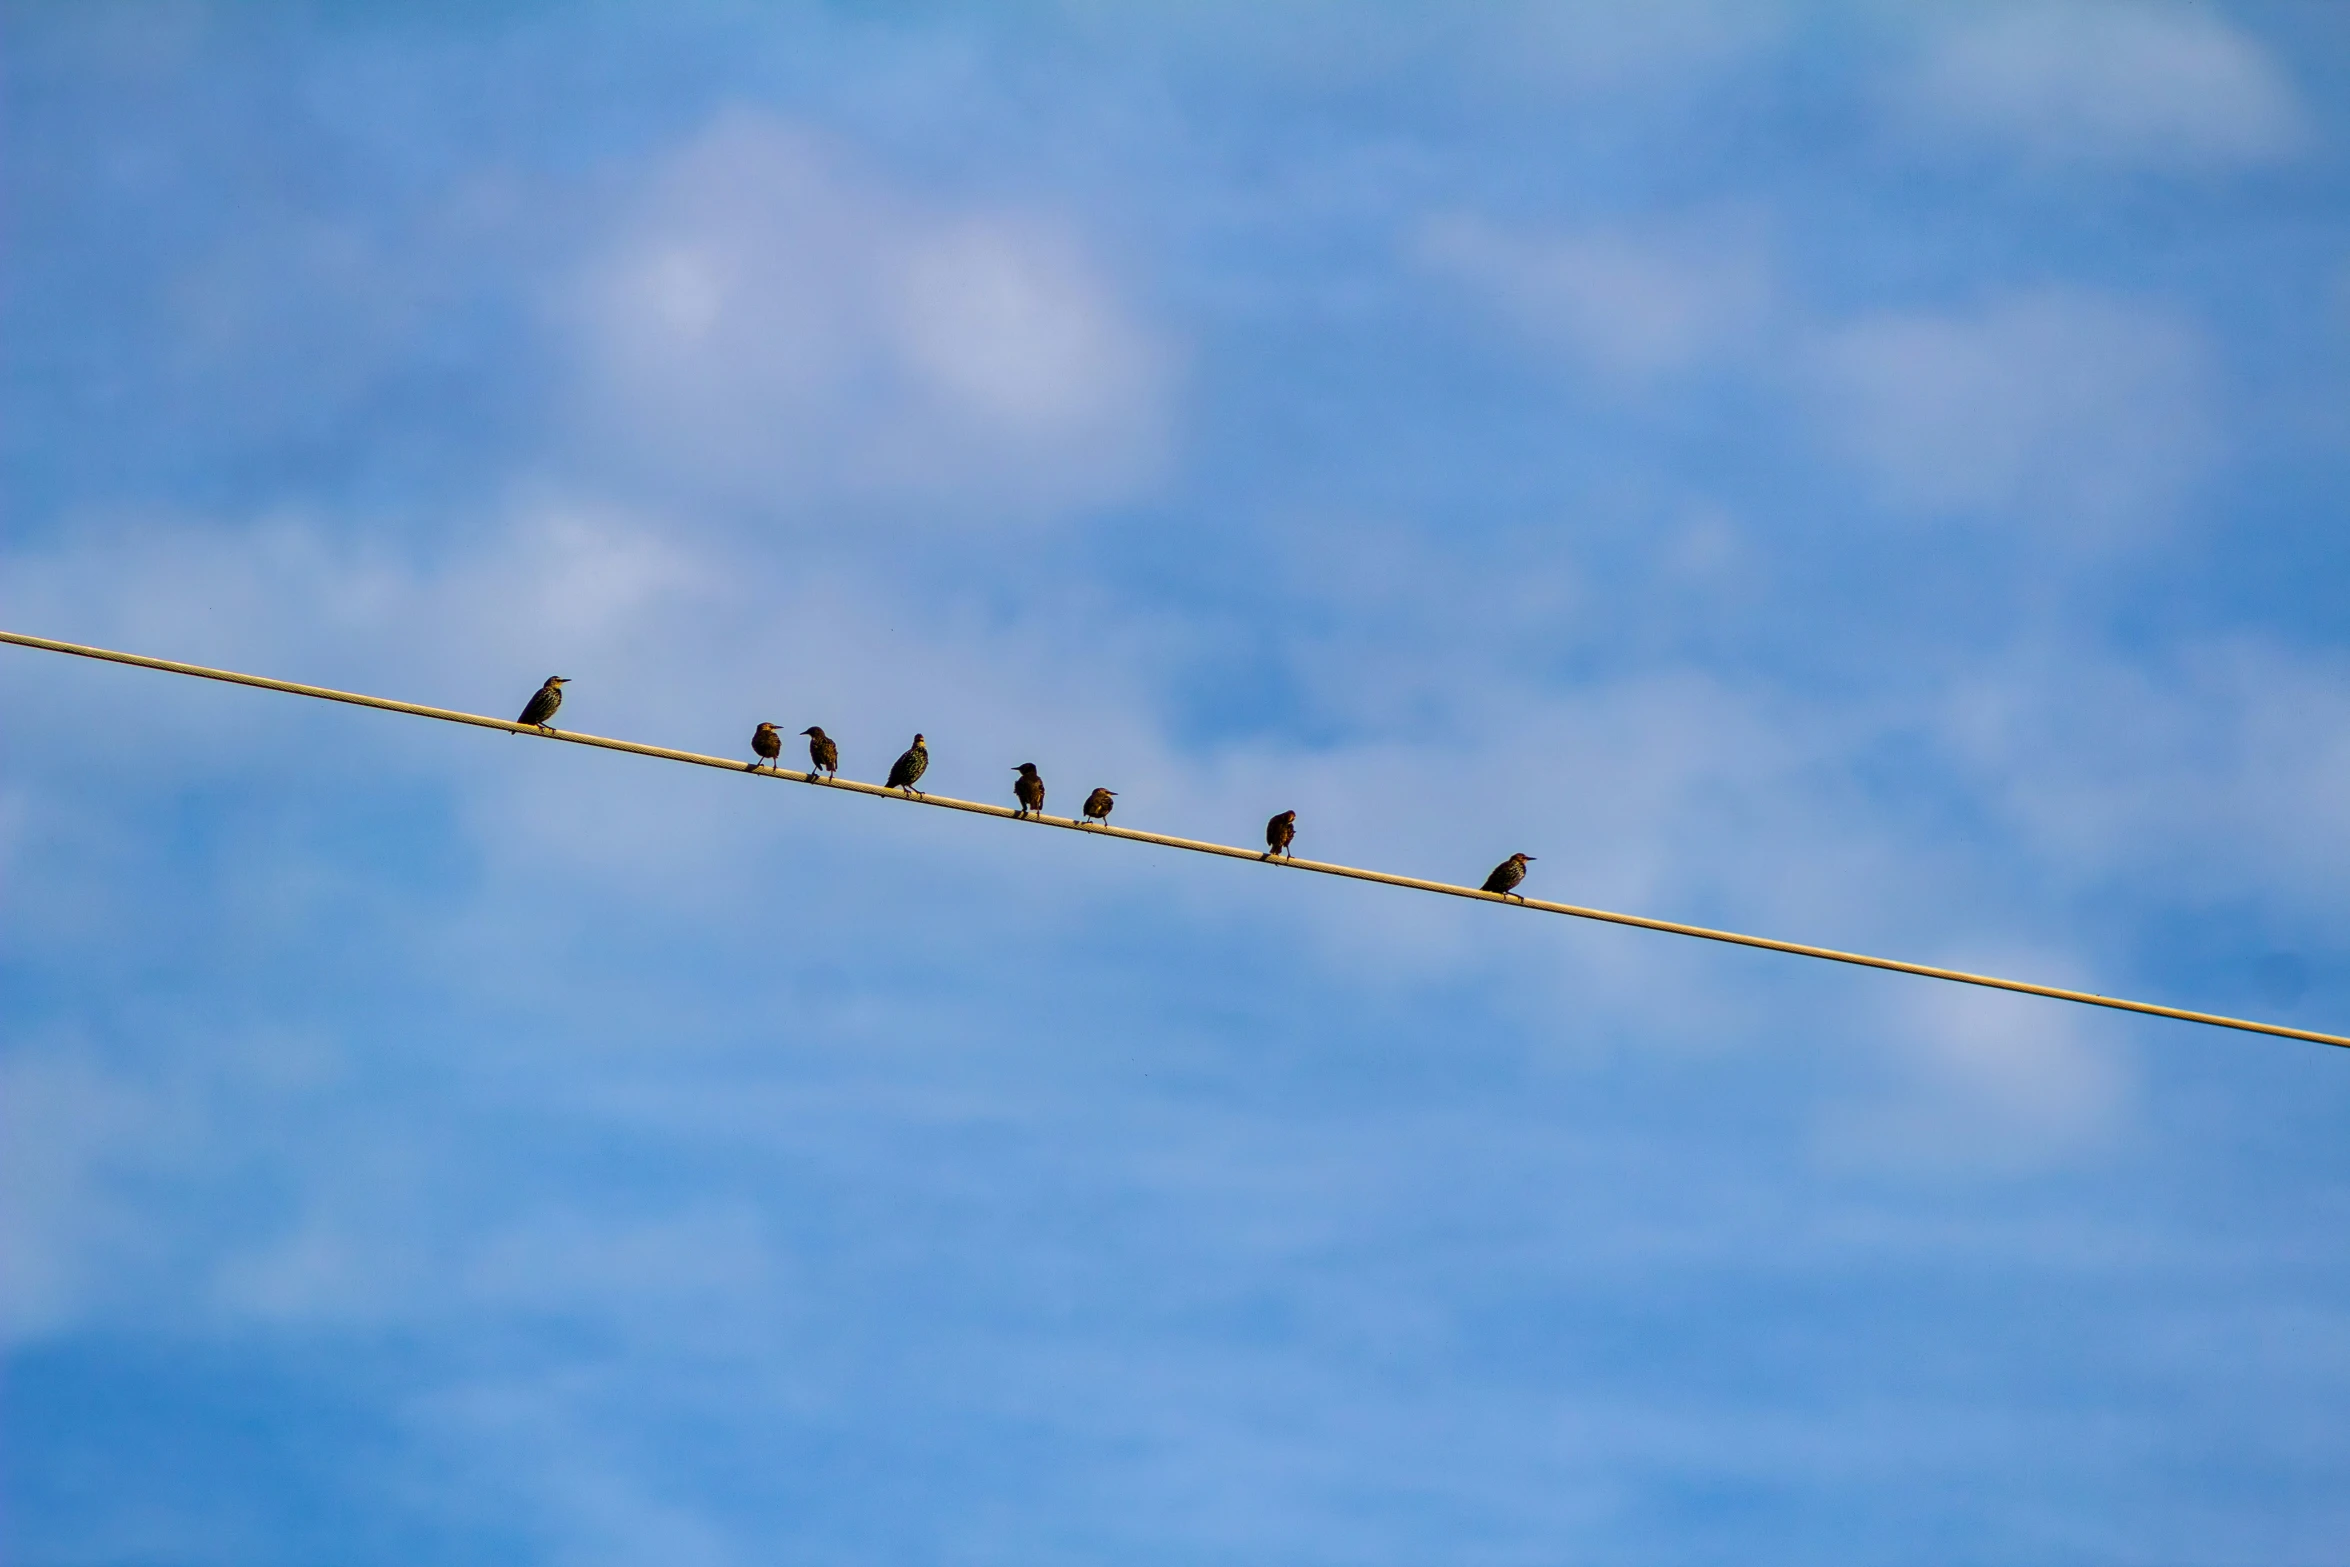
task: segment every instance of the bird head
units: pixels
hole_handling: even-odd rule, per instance
[[[1284,822],[1294,822],[1297,815],[1297,811],[1291,810],[1280,813],[1275,819]]]
[[[1512,859],[1522,865],[1533,861],[1536,857],[1526,854],[1521,853],[1512,855]]]
[[[918,733],[914,736],[912,743],[914,747],[919,748],[923,747],[925,743],[925,738],[922,734]]]
[[[1034,776],[1038,771],[1035,763],[1023,763],[1012,769],[1024,776]]]
[[[766,733],[775,731],[777,727],[773,722],[761,722],[757,727],[758,731],[762,733]]]
[[[549,677],[544,684],[549,687],[554,687],[570,683],[569,677]]]
[[[824,738],[824,733],[820,726],[813,726],[800,732],[801,735],[819,739]]]

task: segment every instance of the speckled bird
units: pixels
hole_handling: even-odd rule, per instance
[[[1014,815],[1022,818],[1042,813],[1046,797],[1045,785],[1034,763],[1023,763],[1013,770],[1018,774],[1012,788],[1020,807]]]
[[[1260,858],[1269,859],[1275,856],[1293,857],[1290,847],[1295,837],[1297,812],[1291,810],[1276,815],[1267,822],[1265,837],[1268,852]]]
[[[1484,882],[1481,891],[1516,897],[1513,890],[1525,879],[1528,864],[1536,857],[1520,853],[1514,854],[1495,868]]]
[[[1082,806],[1084,817],[1106,826],[1114,805],[1115,792],[1098,786],[1088,796]]]
[[[808,739],[811,764],[810,782],[815,781],[818,773],[836,777],[838,768],[838,746],[820,726],[813,726],[801,732]]]
[[[912,746],[896,760],[889,773],[886,786],[900,789],[910,795],[920,796],[921,792],[915,787],[929,766],[929,756],[923,734],[914,735]]]
[[[562,686],[569,683],[567,677],[549,677],[530,699],[517,719],[518,724],[532,725],[547,733],[553,733],[553,726],[548,722],[561,706],[563,699]]]

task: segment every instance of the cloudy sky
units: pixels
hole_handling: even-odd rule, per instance
[[[1241,843],[1294,807],[1301,853],[1456,881],[1533,852],[1531,893],[2344,1031],[2350,1012],[2350,13],[2337,6],[1739,4],[1624,7],[8,6],[0,68],[0,624],[35,633],[502,715],[559,672],[578,728],[732,755],[757,719],[828,727],[866,779],[924,730],[939,790],[1006,801],[1012,763],[1039,762],[1059,808],[1104,783],[1131,824]],[[2350,1552],[2350,1056],[733,778],[3,649],[0,1549],[12,1563],[1929,1563],[2339,1564]]]

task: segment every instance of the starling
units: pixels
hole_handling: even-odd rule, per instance
[[[567,677],[549,677],[528,702],[516,721],[518,724],[533,725],[546,734],[554,732],[549,720],[559,708],[563,700],[562,686],[568,683]]]
[[[1518,852],[1495,868],[1485,881],[1481,890],[1509,897],[1526,876],[1528,863],[1535,857]],[[1521,895],[1517,901],[1524,901]]]
[[[781,735],[772,722],[761,722],[752,736],[751,744],[757,758],[746,770],[757,771],[762,765],[773,766],[781,754]]]
[[[919,796],[921,792],[915,787],[930,762],[923,735],[917,734],[914,738],[911,747],[896,760],[889,773],[886,786],[900,789],[910,795]]]
[[[1014,793],[1020,807],[1015,817],[1025,817],[1042,813],[1046,797],[1045,785],[1034,763],[1022,763],[1015,770],[1018,774],[1014,784]]]
[[[809,738],[809,751],[812,767],[809,781],[814,781],[818,772],[837,776],[838,752],[837,742],[827,736],[821,726],[813,726],[801,733]],[[919,776],[920,768],[916,767],[914,776]]]
[[[1084,816],[1106,826],[1114,804],[1115,792],[1097,786],[1085,800],[1082,808]]]
[[[1268,848],[1262,859],[1269,859],[1277,855],[1293,857],[1290,847],[1295,837],[1297,812],[1290,810],[1272,817],[1267,824],[1265,837]]]

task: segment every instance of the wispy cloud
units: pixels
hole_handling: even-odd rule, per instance
[[[2044,863],[2084,880],[2199,889],[2198,899],[2254,900],[2311,910],[2323,907],[2350,868],[2350,667],[2337,657],[2292,652],[2259,639],[2224,638],[2186,646],[2152,668],[2073,644],[2014,650],[1953,684],[1937,719],[1951,759]]]
[[[1597,227],[1564,232],[1509,229],[1480,218],[1457,214],[1428,220],[1413,247],[1419,262],[1474,289],[1506,320],[1547,348],[1564,352],[1602,375],[1638,380],[1713,362],[1742,358],[1753,348],[1774,304],[1769,264],[1754,221],[1740,218],[1686,219],[1671,225]]]
[[[1832,1161],[1877,1169],[1973,1178],[2028,1173],[2069,1162],[2106,1145],[2126,1129],[2137,1082],[2110,1021],[2024,997],[1951,985],[1918,985],[1888,996],[1878,1044],[1886,1081],[1875,1090],[1823,1106],[1818,1123],[1822,1153]],[[2050,983],[2076,983],[2081,976],[2050,973],[2046,951],[2010,951],[1953,958],[1951,966],[1982,972],[2017,972],[2019,965]]]
[[[1953,8],[1953,21],[1931,29],[1914,72],[1897,86],[1896,112],[1917,129],[1954,145],[1992,147],[2047,167],[2107,167],[2179,172],[2225,171],[2271,163],[2305,149],[2312,135],[2308,118],[2286,73],[2263,47],[2210,7],[2068,2]]]
[[[2112,550],[2148,536],[2171,520],[2219,451],[2211,366],[2200,332],[2172,311],[2076,289],[2047,289],[1998,297],[1968,310],[1879,313],[1830,328],[1817,339],[1810,366],[1827,443],[1859,469],[1894,514],[1955,518],[2026,528],[2076,547]]]
[[[1052,215],[924,199],[889,182],[825,139],[753,110],[732,110],[659,166],[584,272],[566,307],[587,375],[581,406],[595,437],[678,483],[731,487],[789,516],[832,500],[922,501],[913,516],[947,525],[1082,505],[1127,494],[1156,470],[1166,451],[1170,356],[1069,221]]]

